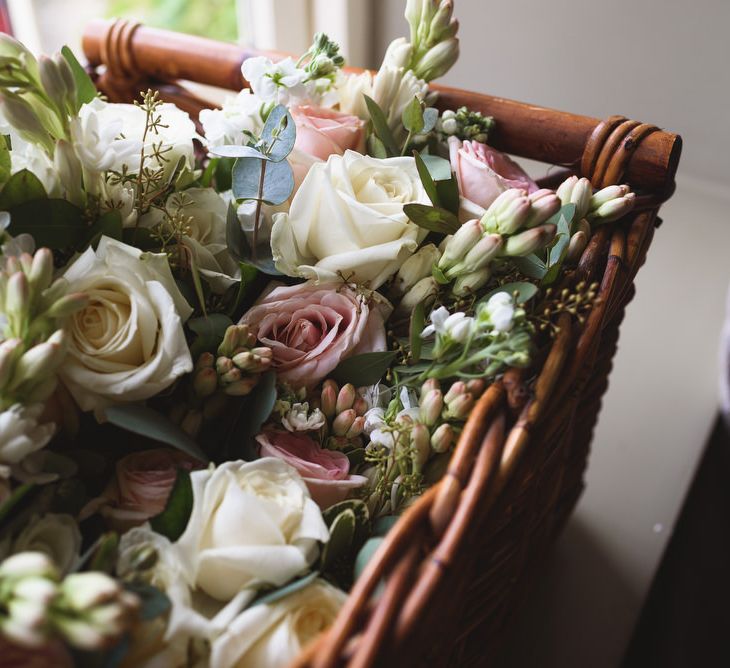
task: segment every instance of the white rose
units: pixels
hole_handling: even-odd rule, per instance
[[[128,173],[135,174],[139,172],[139,161],[143,138],[147,156],[146,167],[163,167],[166,173],[170,173],[176,166],[180,158],[184,158],[186,166],[194,168],[194,150],[193,139],[198,137],[194,124],[186,112],[167,102],[159,106],[156,113],[162,119],[155,132],[150,130],[145,138],[146,114],[142,108],[131,104],[110,104],[96,98],[80,108],[78,119],[72,123],[72,136],[75,150],[85,168],[93,173],[110,170],[121,171],[126,164]],[[161,144],[164,151],[165,162],[161,165],[151,155],[153,145]]]
[[[315,636],[332,625],[346,598],[345,593],[323,580],[319,579],[304,588],[270,604],[253,605],[241,613],[213,643],[211,649],[210,668],[263,668],[289,665]]]
[[[192,511],[186,530],[177,543],[189,573],[193,574],[194,586],[220,601],[230,601],[239,592],[264,585],[280,586],[306,570],[319,554],[318,542],[328,540],[328,532],[318,507],[310,497],[306,486],[296,471],[279,459],[265,458],[248,463],[240,461],[228,462],[213,469],[192,472],[191,477],[194,498]]]
[[[78,562],[82,539],[76,520],[71,515],[49,513],[39,517],[34,517],[12,542],[10,553],[15,553],[28,551],[41,552],[49,556],[62,573],[70,573]]]
[[[166,388],[178,377],[192,370],[192,362],[181,324],[193,312],[177,288],[165,254],[148,253],[103,236],[96,251],[89,247],[64,273],[71,292],[85,292],[90,300],[87,307],[72,316],[69,326],[69,351],[59,373],[82,410],[99,410],[112,403],[145,400]]]
[[[427,203],[428,199],[417,172],[414,159],[410,157],[378,159],[347,151],[343,156],[332,155],[326,163],[318,163],[313,166],[293,199],[290,212],[276,215],[272,232],[271,245],[277,268],[285,274],[324,281],[347,279],[368,283],[373,290],[384,283],[416,249],[426,232],[410,221],[402,210],[407,203]]]
[[[228,205],[225,199],[212,188],[192,188],[174,193],[168,197],[165,208],[170,218],[181,217],[185,219],[186,232],[182,238],[182,244],[187,248],[202,276],[216,294],[222,294],[240,278],[240,269],[228,251],[226,236],[226,224]],[[164,214],[160,209],[152,209],[140,218],[140,226],[150,228],[163,222]]]
[[[25,406],[18,404],[12,406],[0,412],[0,464],[14,464],[20,462],[28,455],[42,448],[49,442],[55,431],[55,424],[51,423],[39,424],[39,419],[44,409],[44,404],[38,403]]]
[[[246,131],[251,132],[258,136],[263,128],[263,121],[261,117],[261,110],[265,103],[248,89],[243,89],[235,97],[229,96],[220,109],[205,109],[200,112],[199,117],[208,147],[216,147],[222,145],[246,145],[250,139],[243,133]]]

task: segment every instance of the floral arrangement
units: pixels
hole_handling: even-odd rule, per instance
[[[595,228],[630,212],[635,196],[623,185],[594,192],[588,180],[571,177],[555,191],[539,187],[512,159],[488,145],[495,121],[471,109],[437,110],[431,83],[458,60],[458,27],[451,0],[407,0],[410,37],[392,42],[378,72],[348,73],[337,45],[321,33],[299,60],[252,57],[241,68],[250,86],[194,121],[150,90],[135,105],[107,103],[69,50],[39,60],[11,37],[0,35],[0,122],[0,625],[4,655],[18,656],[18,665],[284,667],[309,639],[333,621],[354,581],[401,512],[442,476],[465,421],[485,388],[511,367],[529,369],[564,317],[582,320],[597,298],[597,287],[573,280],[575,267]]]

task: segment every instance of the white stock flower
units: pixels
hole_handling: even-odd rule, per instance
[[[55,423],[39,423],[39,419],[44,409],[44,404],[38,403],[24,406],[16,404],[0,412],[0,464],[14,464],[19,462],[28,455],[42,448],[49,442],[55,431]]]
[[[270,604],[253,605],[236,617],[226,629],[212,644],[211,651],[210,668],[263,668],[289,665],[313,638],[332,624],[347,598],[345,593],[321,579],[317,579],[306,587]]]
[[[263,128],[263,121],[261,117],[261,110],[265,102],[249,89],[243,89],[235,96],[229,96],[220,109],[205,109],[200,112],[199,117],[208,146],[215,147],[222,145],[245,145],[250,141],[243,131],[253,132],[257,136]]]
[[[328,540],[328,531],[318,508],[296,470],[279,459],[264,458],[249,463],[240,461],[227,462],[213,469],[192,472],[191,477],[193,489],[193,509],[186,529],[177,544],[187,571],[192,577],[192,585],[219,601],[230,601],[242,590],[266,586],[280,586],[307,569],[318,556],[318,543]]]
[[[343,156],[332,155],[327,162],[313,165],[293,199],[289,213],[276,214],[270,242],[277,269],[288,275],[308,278],[323,282],[345,278],[364,283],[374,290],[384,283],[416,249],[426,232],[408,220],[402,208],[407,203],[427,203],[428,199],[419,177],[413,157],[399,157],[382,160],[347,151]]]
[[[317,407],[310,413],[308,401],[301,403],[294,403],[282,417],[282,424],[289,432],[302,431],[313,431],[321,428],[325,424],[326,419],[323,413]]]
[[[243,77],[249,82],[252,92],[265,102],[272,102],[287,105],[308,99],[311,87],[304,83],[308,73],[298,68],[291,56],[275,63],[263,56],[246,59],[243,63],[242,68]]]
[[[181,323],[193,313],[175,283],[165,254],[147,253],[107,237],[102,237],[96,251],[89,247],[64,273],[71,292],[85,292],[90,300],[87,307],[73,315],[69,325],[69,350],[60,372],[65,384],[83,410],[99,410],[112,403],[138,401],[154,396],[167,387],[178,377],[192,370],[192,362]]]
[[[457,312],[451,315],[446,308],[442,306],[433,311],[430,315],[431,324],[425,327],[421,336],[426,338],[434,334],[443,336],[447,336],[457,343],[462,343],[466,341],[474,329],[475,323],[475,318],[466,316],[463,312]]]
[[[515,309],[512,296],[506,292],[498,292],[491,297],[488,301],[485,309],[488,314],[493,327],[498,331],[504,332],[508,331],[512,328]]]
[[[35,516],[13,540],[10,549],[10,553],[27,552],[40,552],[49,556],[62,573],[66,574],[73,570],[78,560],[82,541],[81,534],[76,520],[70,514],[62,514],[48,513],[42,516]]]

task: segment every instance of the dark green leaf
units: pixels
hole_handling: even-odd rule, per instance
[[[125,430],[174,447],[203,462],[207,461],[207,458],[192,438],[179,427],[163,415],[143,405],[137,404],[118,404],[107,407],[104,412],[107,420],[112,424]]]
[[[23,233],[31,234],[35,240],[37,246],[44,246],[54,249],[77,248],[88,235],[89,229],[84,218],[83,211],[66,200],[58,199],[39,199],[15,205],[10,209],[11,221],[8,231],[13,236]]]
[[[217,164],[219,159],[217,158],[210,158],[200,178],[199,183],[200,187],[206,188],[211,186],[212,180],[215,173]]]
[[[352,511],[355,515],[356,521],[357,532],[361,533],[365,531],[369,528],[370,518],[368,508],[364,501],[357,499],[348,499],[335,504],[322,511],[322,516],[328,527],[331,526],[339,514],[346,510]]]
[[[151,585],[140,582],[125,582],[124,588],[138,596],[141,602],[141,607],[139,611],[139,616],[142,621],[150,621],[165,614],[170,608],[171,604],[168,598],[162,591]]]
[[[175,482],[170,492],[164,511],[150,519],[150,526],[156,532],[165,536],[172,542],[177,541],[184,532],[189,520],[193,506],[193,493],[190,472],[180,467],[177,472]]]
[[[94,551],[93,556],[89,565],[89,570],[96,571],[101,571],[109,573],[113,572],[115,568],[118,556],[119,535],[116,532],[112,531],[101,536]]]
[[[276,384],[276,371],[270,370],[263,374],[259,382],[248,397],[244,408],[245,412],[245,419],[241,427],[232,435],[234,447],[238,447],[238,451],[233,453],[234,457],[249,460],[255,459],[255,452],[254,439],[261,431],[263,425],[270,417],[277,399]]]
[[[422,344],[423,340],[421,336],[425,323],[425,308],[423,302],[419,302],[411,315],[409,331],[411,361],[415,363],[420,360]]]
[[[423,114],[424,122],[424,128],[420,131],[424,134],[431,132],[435,126],[438,120],[439,114],[438,109],[430,107],[424,110]]]
[[[77,110],[84,104],[92,101],[97,96],[97,91],[91,79],[68,46],[63,46],[60,52],[71,68],[76,85],[76,92]]]
[[[96,247],[102,235],[121,241],[123,236],[123,226],[120,210],[110,210],[99,217],[93,225],[88,229],[87,238],[83,246],[84,247],[91,245]],[[81,246],[79,249],[84,250]]]
[[[425,127],[422,103],[415,95],[412,100],[406,105],[402,113],[402,121],[404,126],[407,131],[415,135],[420,134]]]
[[[375,553],[383,542],[385,538],[379,537],[373,537],[368,540],[359,551],[355,561],[355,565],[354,569],[355,573],[355,579],[357,580],[363,572]]]
[[[231,204],[228,209],[226,231],[226,236],[228,249],[233,258],[263,272],[265,274],[272,276],[282,276],[283,274],[276,269],[270,250],[270,244],[268,244],[269,253],[263,254],[260,251],[255,261],[253,258],[252,249],[246,234],[242,228],[235,206]],[[261,242],[258,249],[261,251]]]
[[[230,190],[232,186],[232,172],[235,160],[231,158],[221,158],[217,160],[215,167],[215,177],[216,189],[220,192]]]
[[[373,130],[384,146],[390,156],[395,156],[399,154],[398,148],[387,121],[387,119],[383,111],[373,99],[366,95],[364,95],[365,100],[372,123]]]
[[[201,353],[208,352],[214,353],[223,339],[226,329],[234,323],[226,314],[214,313],[204,317],[195,318],[188,320],[187,325],[197,336],[191,347],[191,355],[196,359]]]
[[[356,448],[356,449],[348,451],[345,453],[348,458],[350,465],[350,469],[352,470],[361,465],[365,460],[365,452],[364,448]]]
[[[13,513],[18,505],[36,486],[31,483],[26,483],[18,486],[0,505],[0,525],[12,513]]]
[[[404,212],[412,222],[425,229],[437,233],[446,235],[453,234],[459,229],[460,225],[458,218],[451,212],[438,207],[433,207],[426,205],[413,203],[404,206]]]
[[[419,176],[426,192],[434,207],[440,207],[440,201],[435,182],[427,165],[422,156],[416,151],[414,151],[414,156]]]
[[[9,179],[11,174],[11,157],[8,143],[4,135],[0,139],[0,183],[3,183]]]
[[[274,162],[268,162],[254,158],[239,158],[235,163],[232,173],[232,193],[238,199],[259,199],[259,193],[262,200],[268,204],[277,205],[286,201],[290,196],[294,187],[294,180],[293,171],[288,161]],[[264,179],[263,188],[260,192],[260,178]]]
[[[36,200],[47,199],[47,194],[43,185],[37,177],[27,169],[23,169],[12,175],[3,188],[0,198],[0,210],[9,210],[16,206],[27,202]]]
[[[372,385],[380,381],[398,354],[392,351],[373,352],[356,355],[341,361],[330,376],[342,385],[349,383],[359,387]]]
[[[529,282],[513,282],[504,284],[493,290],[480,300],[480,302],[487,302],[491,297],[500,292],[506,292],[512,295],[517,293],[517,303],[526,303],[536,295],[538,291],[538,287],[534,284]]]
[[[282,162],[291,152],[295,144],[296,136],[296,126],[286,106],[279,104],[272,109],[267,118],[261,133],[261,142],[266,146],[261,148],[273,162]]]
[[[160,247],[159,241],[153,235],[151,229],[140,227],[133,228],[123,228],[122,233],[122,240],[126,243],[134,246],[144,251],[158,251]]]
[[[314,582],[319,575],[319,571],[314,571],[308,574],[272,591],[265,593],[251,603],[249,607],[261,604],[272,604],[303,589]]]
[[[457,179],[453,173],[450,178],[442,180],[437,180],[435,183],[439,199],[443,208],[458,216],[460,205],[460,197]]]
[[[516,257],[510,258],[511,263],[523,274],[529,278],[538,279],[542,279],[545,275],[547,271],[545,264],[540,258],[533,254],[526,257]]]
[[[322,570],[329,570],[337,560],[347,555],[351,548],[355,537],[356,519],[355,513],[350,509],[345,509],[337,515],[329,528],[330,532],[330,537],[327,543],[322,547],[321,562]]]
[[[396,523],[400,517],[396,515],[388,515],[378,518],[374,523],[372,532],[373,536],[382,537],[386,535]]]

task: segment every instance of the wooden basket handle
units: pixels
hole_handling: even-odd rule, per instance
[[[597,187],[626,179],[634,188],[664,199],[671,195],[682,143],[678,135],[618,117],[612,117],[606,121],[458,89],[434,85],[439,92],[438,107],[454,109],[464,105],[496,118],[498,125],[491,144],[508,153],[548,163],[569,166],[592,180]],[[149,80],[158,83],[185,80],[231,90],[239,90],[246,85],[241,72],[241,63],[249,57],[263,54],[237,45],[149,27],[123,20],[98,20],[88,24],[83,37],[83,49],[91,67],[106,66],[98,85],[115,101],[130,101]],[[185,108],[193,112],[201,106],[193,103]],[[282,53],[266,52],[271,57],[282,57]]]

